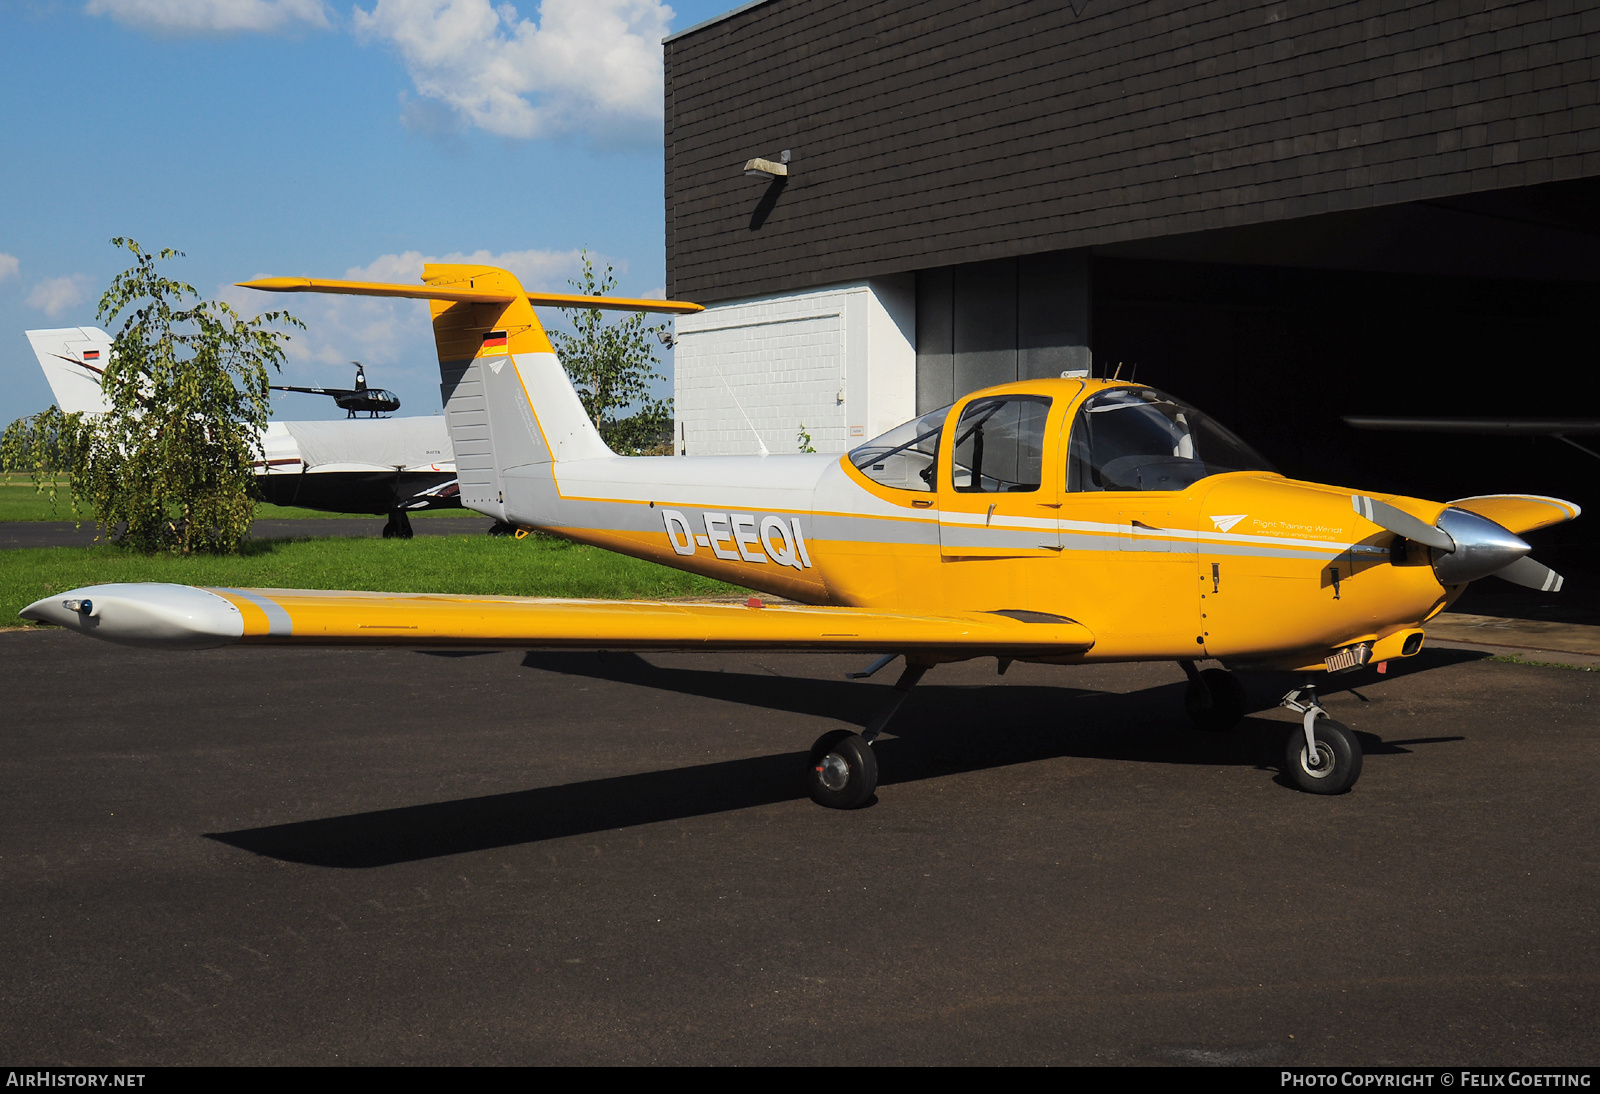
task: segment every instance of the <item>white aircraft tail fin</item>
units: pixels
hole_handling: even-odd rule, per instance
[[[507,271],[481,266],[432,264],[424,267],[423,280],[430,288],[498,291],[511,298],[503,302],[480,303],[437,299],[431,302],[444,408],[455,455],[463,505],[507,520],[503,472],[550,463],[603,458],[614,455],[594,427],[518,281]]]
[[[309,292],[422,299],[430,302],[441,374],[441,389],[464,505],[502,520],[509,519],[505,493],[508,474],[549,464],[614,457],[594,427],[534,311],[533,304],[686,314],[703,310],[699,305],[682,302],[526,292],[512,273],[492,267],[458,264],[427,264],[421,286],[285,277],[239,283],[245,287],[281,292]],[[531,476],[527,470],[509,476],[526,484]]]
[[[110,358],[112,339],[106,332],[97,328],[75,327],[27,331],[26,334],[55,397],[56,405],[65,413],[103,413],[110,408],[100,386],[101,375]]]

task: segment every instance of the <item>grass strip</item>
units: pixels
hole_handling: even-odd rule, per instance
[[[1596,666],[1578,665],[1557,661],[1531,660],[1514,654],[1490,657],[1491,661],[1500,663],[1566,669],[1575,671],[1590,672],[1600,671]]]
[[[29,603],[73,588],[102,583],[147,581],[210,586],[572,597],[602,599],[647,599],[738,594],[744,591],[728,584],[648,562],[546,536],[530,536],[521,540],[476,535],[428,537],[405,540],[326,538],[249,540],[241,556],[148,556],[110,546],[19,549],[0,552],[0,626],[21,624],[16,613]]]
[[[14,474],[8,483],[0,476],[0,522],[68,521],[79,520],[86,524],[93,524],[93,510],[86,502],[81,502],[78,516],[73,515],[66,476],[56,479],[57,497],[53,506],[48,495],[36,490],[31,475]],[[256,505],[255,519],[336,519],[363,518],[381,521],[386,520],[386,515],[340,513],[274,505],[262,502]],[[461,508],[453,508],[409,513],[411,518],[470,518],[483,519],[480,514]]]

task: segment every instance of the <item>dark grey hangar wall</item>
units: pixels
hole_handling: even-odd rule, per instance
[[[1258,442],[1287,472],[1412,491],[1556,488],[1579,453],[1550,439],[1488,442],[1433,437],[1429,447],[1347,429],[1341,413],[1600,413],[1600,297],[1600,2],[1117,0],[991,3],[971,0],[762,0],[664,42],[667,291],[755,324],[775,306],[842,285],[860,288],[894,320],[916,362],[901,399],[907,416],[984,384],[1081,365],[1157,383],[1214,411]],[[845,372],[901,367],[898,342],[880,339],[854,357],[841,334]],[[717,342],[721,375],[761,372],[738,355],[772,353],[777,341]],[[745,161],[791,152],[786,179],[746,178]]]

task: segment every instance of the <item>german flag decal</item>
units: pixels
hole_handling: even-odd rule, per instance
[[[83,353],[84,360],[89,361],[98,360],[100,356],[100,350],[88,350]]]
[[[487,332],[483,337],[479,356],[489,356],[504,355],[508,354],[507,335],[505,330]]]

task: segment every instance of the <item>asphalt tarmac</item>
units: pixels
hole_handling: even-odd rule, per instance
[[[6,699],[0,733],[0,986],[4,1055],[15,1064],[1429,1064],[1594,1065],[1600,1058],[1599,673],[1495,663],[1461,651],[1430,651],[1328,697],[1329,710],[1362,734],[1365,774],[1350,794],[1326,799],[1291,790],[1276,773],[1290,723],[1273,705],[1286,680],[1251,681],[1263,711],[1225,737],[1197,733],[1181,719],[1182,672],[1172,664],[1063,669],[1017,664],[1001,679],[992,660],[934,669],[877,747],[884,777],[875,803],[854,813],[819,809],[800,792],[804,751],[826,729],[864,723],[895,677],[843,680],[864,658],[775,654],[440,653],[315,648],[164,653],[120,649],[57,631],[0,633]]]

